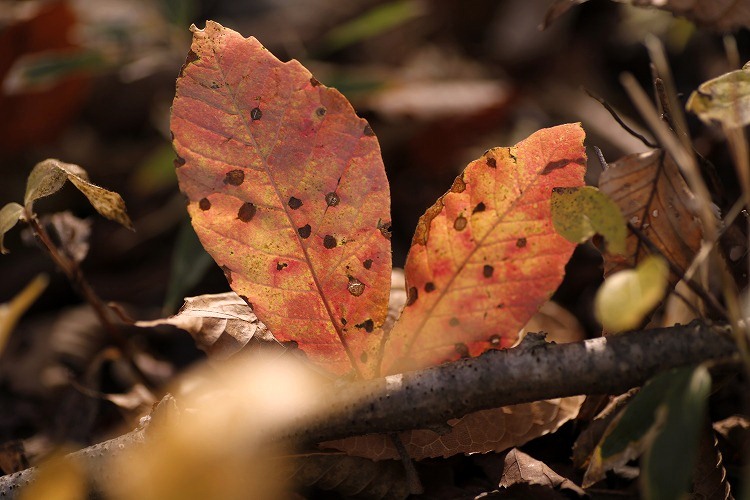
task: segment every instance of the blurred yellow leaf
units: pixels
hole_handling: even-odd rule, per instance
[[[64,458],[65,453],[61,451],[49,458],[39,467],[34,481],[20,491],[19,500],[34,500],[38,499],[51,500],[81,500],[88,498],[85,471],[83,465],[69,456]]]
[[[595,300],[595,311],[597,318],[606,330],[612,333],[620,332],[638,327],[642,322],[648,313],[658,305],[664,297],[668,282],[669,272],[668,264],[662,258],[655,256],[648,256],[634,269],[621,271],[608,277],[598,291]]]
[[[50,278],[45,274],[39,274],[20,292],[9,302],[0,304],[0,352],[1,354],[9,337],[23,313],[28,309],[47,287]]]

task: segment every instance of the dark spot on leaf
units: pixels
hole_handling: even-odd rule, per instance
[[[335,238],[331,235],[325,235],[323,239],[323,244],[326,249],[332,249],[337,246],[337,242]]]
[[[429,293],[435,290],[436,288],[433,282],[427,282],[424,286],[424,288],[425,292]]]
[[[365,289],[365,285],[355,277],[349,276],[348,288],[349,293],[357,297],[362,295]]]
[[[278,262],[276,266],[277,271],[280,271],[285,268],[289,266],[288,265],[287,263],[282,263]]]
[[[243,295],[239,295],[239,296],[251,309],[253,308],[253,304],[249,301],[248,297],[247,297]]]
[[[489,158],[487,158],[486,162],[487,166],[491,168],[495,168],[497,167],[497,163],[495,158],[491,157]]]
[[[459,193],[463,192],[466,188],[466,184],[463,178],[463,174],[461,174],[455,179],[451,188],[451,192]]]
[[[340,199],[336,192],[330,192],[325,195],[325,200],[328,206],[331,207],[339,205]]]
[[[210,86],[211,89],[215,90],[221,87],[220,86],[216,81],[215,83],[215,81],[211,83]]]
[[[374,329],[374,323],[372,319],[368,319],[363,322],[355,325],[356,327],[361,329],[364,328],[366,332],[371,333]]]
[[[310,84],[314,87],[315,87],[321,84],[320,83],[315,77],[311,77],[310,80]]]
[[[224,184],[229,184],[235,186],[241,185],[244,181],[244,172],[238,169],[237,170],[233,170],[226,173],[225,179],[223,181]]]
[[[262,118],[263,114],[260,108],[256,107],[251,110],[250,115],[250,116],[253,121],[259,120]]]
[[[346,325],[347,324],[347,320],[346,319],[342,317],[340,320],[342,325]]]
[[[377,226],[377,228],[386,239],[390,240],[391,238],[391,223],[392,222],[388,221],[383,222],[383,221],[379,219]]]
[[[463,358],[469,357],[469,350],[466,344],[462,343],[458,343],[454,344],[454,350]]]
[[[526,246],[527,244],[527,240],[525,237],[521,237],[516,241],[516,245],[518,248],[522,248]]]
[[[461,231],[466,228],[467,223],[467,219],[462,216],[460,216],[454,220],[454,227],[457,231]]]
[[[449,325],[453,327],[457,326],[461,323],[460,322],[457,317],[452,317],[449,321]]]
[[[200,209],[204,211],[209,210],[211,207],[211,202],[205,197],[201,199],[200,200],[198,204]]]
[[[367,363],[368,356],[367,353],[363,351],[360,356],[360,360],[363,364]]]
[[[291,209],[295,210],[299,208],[303,205],[303,202],[299,199],[295,197],[290,197],[288,201],[288,205]]]
[[[222,264],[221,268],[227,280],[230,285],[232,284],[232,272],[227,266],[223,265]]]
[[[488,265],[484,265],[483,270],[483,275],[485,278],[489,278],[493,275],[494,269],[492,266]]]
[[[289,349],[297,349],[299,344],[297,343],[299,342],[292,340],[288,340],[290,341],[285,341],[280,343],[285,347]]]
[[[492,346],[496,346],[500,345],[500,340],[501,340],[499,335],[493,335],[488,338],[489,342]]]
[[[311,227],[308,223],[306,225],[299,228],[298,229],[298,233],[300,237],[304,239],[308,238],[311,234]]]
[[[418,298],[418,290],[414,287],[410,287],[408,290],[407,295],[407,299],[406,306],[409,306],[413,304]]]
[[[369,124],[366,124],[363,130],[364,135],[369,136],[375,136],[375,134],[373,130]]]
[[[481,202],[477,204],[472,211],[473,214],[476,213],[485,211],[486,207],[484,203],[482,202]]]
[[[505,308],[503,307],[505,306],[504,303],[500,303],[496,306],[499,309]]]
[[[186,162],[187,161],[183,158],[179,156],[173,161],[175,168],[179,168],[183,166]]]
[[[247,223],[252,220],[255,215],[257,211],[256,206],[250,202],[246,202],[239,208],[237,218],[243,222]]]
[[[583,164],[584,160],[583,158],[579,158],[575,159],[563,159],[553,162],[548,163],[544,168],[541,173],[543,175],[547,175],[553,171],[557,169],[563,168],[572,163],[577,164]]]
[[[363,267],[364,265],[365,269],[371,269],[373,262],[373,260],[372,259],[368,259],[363,262]]]
[[[327,110],[326,109],[325,107],[320,107],[316,109],[316,114],[321,117],[325,115]]]

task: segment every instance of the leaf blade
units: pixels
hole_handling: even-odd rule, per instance
[[[464,356],[475,356],[488,349],[512,346],[519,330],[549,297],[562,280],[565,265],[575,246],[554,232],[550,212],[550,198],[553,188],[582,186],[585,167],[584,131],[579,124],[570,124],[541,130],[511,148],[494,148],[470,164],[445,195],[421,217],[406,264],[407,305],[389,337],[384,354],[386,373],[418,368]]]
[[[281,341],[296,341],[309,357],[335,373],[368,372],[377,346],[377,330],[386,318],[391,267],[389,239],[382,228],[390,222],[390,198],[377,140],[366,121],[358,117],[340,92],[323,86],[297,61],[282,63],[253,38],[244,37],[209,20],[204,31],[196,30],[190,55],[178,81],[171,122],[180,186],[189,199],[188,210],[201,243],[224,270],[231,287],[251,305],[258,316]]]

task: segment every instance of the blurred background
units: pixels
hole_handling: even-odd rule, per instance
[[[394,1],[274,0],[237,1],[120,0],[0,1],[0,10],[0,204],[22,200],[26,177],[36,163],[50,157],[77,164],[88,170],[92,182],[122,194],[136,229],[133,233],[96,215],[84,197],[70,186],[35,205],[39,216],[69,211],[63,222],[45,219],[49,225],[63,225],[87,256],[80,266],[103,300],[121,302],[136,319],[148,319],[177,310],[184,296],[229,290],[223,274],[204,253],[193,234],[175,178],[169,128],[169,113],[177,76],[189,49],[191,22],[202,28],[207,18],[247,35],[256,37],[281,60],[298,59],[324,84],[338,88],[371,124],[379,139],[392,188],[394,266],[403,265],[417,219],[449,186],[466,164],[490,147],[512,145],[541,127],[580,120],[588,135],[590,183],[595,184],[602,167],[591,147],[599,146],[608,162],[647,148],[625,132],[583,88],[600,95],[638,128],[638,119],[618,81],[621,72],[631,72],[650,90],[650,64],[643,40],[648,33],[659,37],[667,48],[678,91],[685,97],[704,81],[736,68],[750,57],[750,39],[745,31],[728,40],[665,12],[602,0],[592,1],[569,10],[544,31],[540,29],[551,0],[398,0]],[[48,272],[52,280],[14,335],[0,374],[0,425],[0,441],[31,435],[46,422],[33,403],[2,404],[11,393],[41,396],[67,373],[89,373],[91,356],[99,352],[96,319],[77,306],[83,302],[20,224],[4,240],[11,253],[0,257],[0,303],[10,299],[39,272]],[[590,301],[601,278],[600,258],[592,247],[582,246],[576,253],[557,299],[576,314],[592,334],[596,330]],[[152,337],[140,332],[153,355],[151,368],[165,377],[201,356],[188,336]],[[61,413],[60,400],[73,407],[85,398],[80,391],[57,400],[54,420],[64,438],[87,442],[106,421],[94,408]],[[721,196],[733,202],[738,195],[720,136],[704,131],[694,136],[697,150],[714,160],[727,186]],[[61,371],[49,373],[45,387],[28,379],[48,362],[23,358],[50,335],[62,335],[51,357],[64,358]],[[98,377],[102,392],[117,393],[116,376]],[[728,58],[725,46],[736,42],[738,52]],[[120,419],[121,406],[110,412],[111,422]],[[60,327],[76,334],[58,334]]]

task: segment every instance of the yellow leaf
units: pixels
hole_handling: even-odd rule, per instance
[[[621,271],[608,277],[600,288],[595,299],[595,311],[597,318],[606,330],[612,333],[620,332],[638,327],[642,322],[648,313],[660,303],[664,296],[668,282],[669,272],[668,264],[661,258],[656,256],[648,256],[634,269]]]

